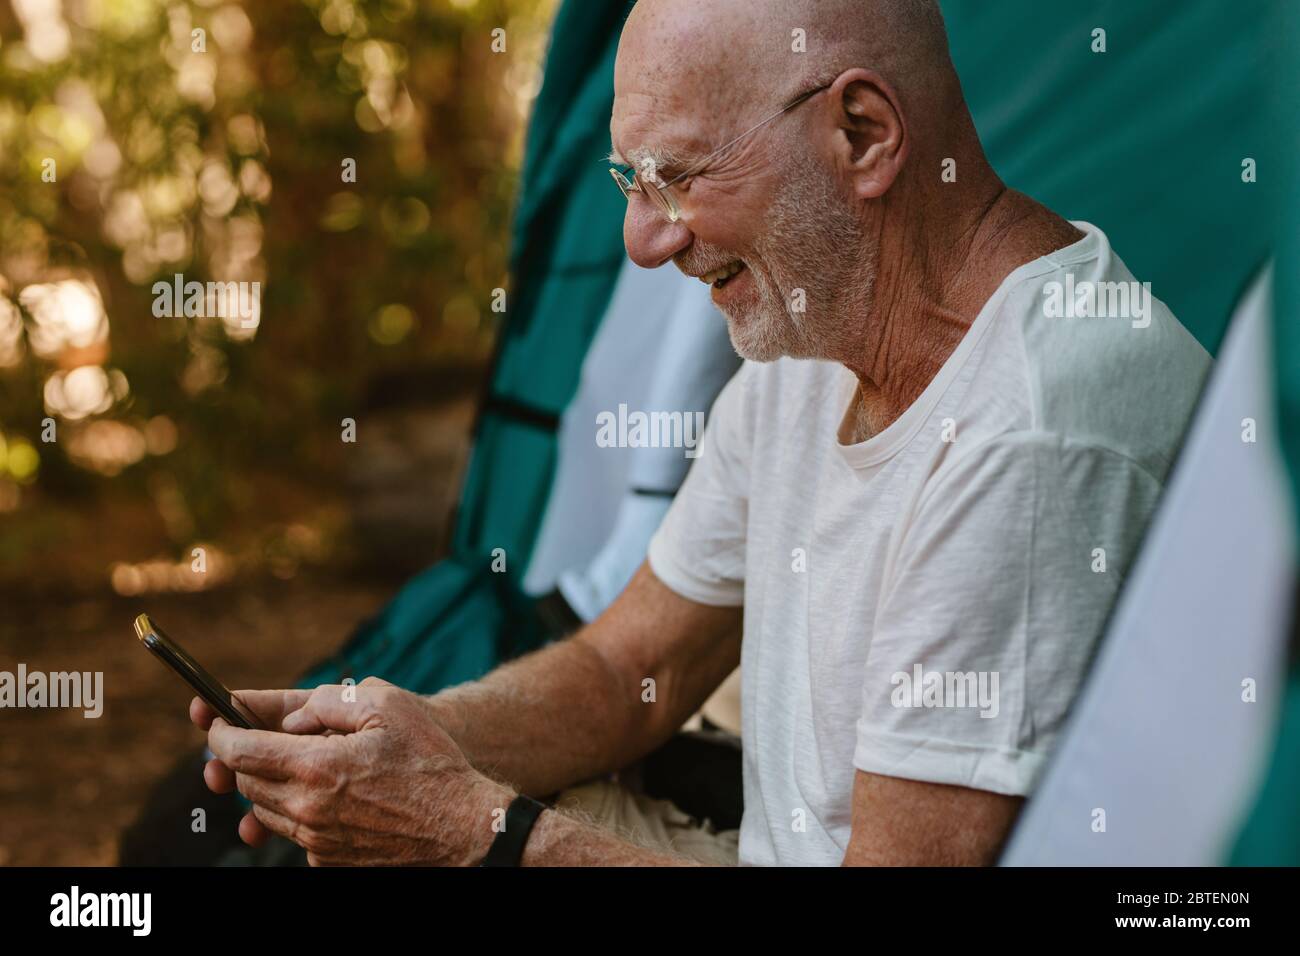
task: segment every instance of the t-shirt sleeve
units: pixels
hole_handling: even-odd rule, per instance
[[[739,606],[743,604],[745,547],[752,434],[748,424],[748,382],[750,365],[745,365],[734,375],[716,399],[699,446],[699,453],[659,528],[651,540],[648,551],[649,564],[656,577],[686,599],[713,606]]]
[[[945,469],[918,495],[889,564],[864,672],[862,709],[857,728],[854,766],[871,773],[1019,795],[1029,794],[1049,755],[1085,673],[1126,566],[1134,552],[1159,490],[1159,482],[1128,458],[1102,448],[1066,445],[1056,436],[1020,432],[990,441]]]

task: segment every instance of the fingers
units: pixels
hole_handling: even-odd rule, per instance
[[[196,696],[190,701],[189,715],[192,722],[202,730],[206,732],[210,727],[212,721],[218,714],[200,697]]]
[[[247,812],[241,820],[238,827],[238,833],[242,841],[252,847],[258,847],[262,845],[270,838],[272,831],[265,826],[257,817],[257,807],[253,811]]]
[[[262,834],[274,833],[292,841],[307,851],[307,859],[310,867],[338,865],[341,861],[335,842],[326,838],[318,831],[267,806],[256,804],[251,812],[241,821],[240,830],[241,838],[255,846],[261,843],[251,843],[250,836],[263,842],[267,837]]]
[[[204,780],[210,790],[217,794],[226,794],[234,790],[236,786],[236,774],[220,760],[214,759],[206,763],[203,772]]]
[[[297,710],[308,700],[312,691],[305,689],[278,690],[241,690],[232,693],[243,705],[253,712],[266,727],[273,730],[281,729],[284,716]],[[204,731],[209,730],[213,720],[218,716],[217,712],[200,697],[195,696],[190,702],[189,715],[192,722]]]
[[[246,774],[237,774],[236,784],[240,793],[256,807],[262,807],[288,819],[295,816],[291,811],[290,805],[292,798],[290,790],[292,783],[272,781]]]
[[[331,731],[350,733],[360,731],[377,713],[376,700],[394,685],[376,678],[368,678],[359,685],[323,685],[315,689],[302,707],[284,718],[283,726],[287,732],[297,734],[319,734]]]
[[[208,743],[211,751],[225,766],[237,773],[248,773],[274,780],[288,779],[322,754],[322,748],[327,742],[317,737],[305,737],[271,731],[245,729],[233,727],[219,717],[212,721],[208,734]]]
[[[250,813],[241,821],[240,830],[241,839],[245,837],[246,828],[255,832],[254,827],[268,833],[274,833],[298,843],[301,845],[302,829],[301,825],[280,813],[267,807],[255,805]]]
[[[233,693],[248,709],[254,713],[268,729],[275,730],[283,729],[283,721],[285,716],[301,708],[313,692],[307,689],[272,689],[270,690],[240,690]]]

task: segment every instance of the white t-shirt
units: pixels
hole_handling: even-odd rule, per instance
[[[849,841],[852,788],[856,770],[1012,794],[1028,794],[1050,751],[1154,505],[1209,366],[1209,356],[1160,301],[1137,296],[1125,317],[1087,317],[1089,300],[1116,311],[1115,287],[1090,284],[1134,281],[1101,232],[1088,223],[1075,223],[1085,238],[1009,274],[925,391],[894,423],[865,442],[843,446],[837,433],[857,390],[854,375],[839,364],[791,360],[744,365],[717,400],[695,464],[650,546],[649,561],[659,579],[688,599],[711,605],[745,605],[741,695],[745,810],[739,840],[744,864],[839,864]]]

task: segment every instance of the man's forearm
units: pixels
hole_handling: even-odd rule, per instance
[[[692,602],[670,591],[644,564],[614,604],[596,621],[572,637],[502,667],[480,681],[450,689],[429,699],[436,717],[477,769],[538,797],[628,765],[668,739],[739,663],[741,609],[712,607]]]
[[[462,685],[428,698],[435,716],[478,770],[530,794],[543,795],[630,763],[650,746],[635,718],[636,694],[595,648],[582,640],[570,638],[499,668],[480,681]]]

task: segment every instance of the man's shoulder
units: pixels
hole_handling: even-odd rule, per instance
[[[1024,358],[1029,406],[1028,427],[1037,432],[1110,448],[1141,462],[1159,477],[1171,462],[1211,364],[1209,355],[1153,291],[1150,283],[1136,280],[1096,226],[1078,223],[1087,234],[1085,240],[1040,261],[1042,266],[1009,291],[1003,307],[1001,334],[1009,336]]]

